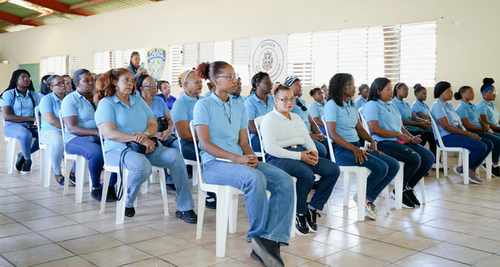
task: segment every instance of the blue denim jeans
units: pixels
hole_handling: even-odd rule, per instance
[[[378,149],[387,155],[399,161],[404,162],[404,188],[414,188],[418,183],[429,171],[435,161],[435,158],[431,151],[418,144],[403,144],[393,141],[382,141],[378,143]]]
[[[96,189],[101,188],[101,173],[103,169],[104,162],[101,145],[99,137],[95,136],[77,136],[69,141],[65,146],[67,153],[79,155],[84,157],[88,162],[88,166],[93,186]],[[110,183],[109,187],[115,186],[116,180],[116,174],[112,174],[110,179]]]
[[[490,149],[492,153],[492,160],[494,164],[498,164],[500,153],[500,136],[499,134],[491,133],[482,133],[478,134],[481,136],[481,141],[491,143],[486,145],[492,148]]]
[[[324,158],[329,158],[329,152],[327,148],[328,146],[327,139],[325,138],[322,142],[315,140],[313,140],[315,144],[316,148],[318,151],[318,153],[319,157]]]
[[[195,161],[196,159],[194,144],[192,141],[188,141],[183,139],[180,140],[182,151],[182,155],[184,159],[192,160]]]
[[[253,151],[256,152],[261,152],[260,142],[259,137],[257,134],[253,134],[255,135],[252,135],[251,140],[251,146]]]
[[[308,196],[314,184],[316,174],[321,176],[314,194],[311,199],[310,206],[321,211],[329,198],[340,174],[340,171],[337,165],[329,160],[320,157],[318,162],[314,167],[300,160],[279,158],[268,155],[267,160],[269,163],[283,170],[297,179],[296,185],[297,199],[297,214],[305,215],[308,210],[307,203]],[[296,149],[289,149],[296,151],[303,151],[304,149],[300,146]]]
[[[461,147],[466,149],[470,151],[469,156],[469,168],[474,171],[484,160],[491,151],[491,149],[489,145],[482,141],[477,141],[465,136],[456,134],[450,134],[443,137],[442,139],[445,146],[456,147]]]
[[[245,206],[247,210],[248,218],[250,226],[248,234],[248,238],[261,237],[278,242],[287,243],[290,237],[291,221],[293,214],[293,199],[294,192],[292,178],[285,172],[269,164],[264,163],[260,163],[254,168],[241,164],[231,163],[216,160],[212,160],[203,164],[203,177],[207,183],[221,185],[228,185],[236,188],[242,191],[245,197]],[[270,199],[267,198],[266,190],[270,191],[271,195]]]
[[[398,161],[391,157],[379,152],[369,152],[368,159],[361,164],[357,163],[355,158],[353,152],[343,147],[336,145],[334,150],[336,163],[342,166],[363,166],[371,171],[367,179],[367,184],[366,197],[368,202],[374,202],[379,195],[383,190],[395,177],[399,169],[399,165]],[[354,142],[353,145],[358,147],[362,147],[360,142]]]
[[[176,206],[178,211],[187,211],[193,209],[192,189],[191,183],[189,182],[185,164],[183,159],[178,149],[166,147],[160,144],[152,153],[146,155],[132,151],[127,151],[124,160],[124,166],[128,171],[128,186],[127,191],[128,195],[126,201],[126,207],[133,207],[134,201],[142,183],[149,178],[152,172],[152,166],[163,168],[168,168],[176,188]],[[119,165],[120,157],[122,149],[107,151],[106,156],[110,164],[115,165]]]
[[[30,160],[31,158],[31,154],[35,152],[39,149],[38,133],[36,128],[28,128],[25,123],[17,123],[7,122],[5,125],[4,132],[5,136],[13,138],[19,140],[22,154],[25,159]]]
[[[46,130],[48,131],[41,131],[40,136],[40,143],[48,145],[51,163],[52,171],[54,175],[61,175],[61,164],[63,157],[64,153],[64,146],[61,132],[52,130],[52,131]]]

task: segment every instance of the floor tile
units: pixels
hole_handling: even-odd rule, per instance
[[[484,258],[492,255],[487,253],[480,251],[467,248],[459,246],[446,243],[442,243],[435,246],[425,250],[422,252],[429,254],[457,261],[462,263],[469,264],[473,264]]]
[[[421,253],[417,253],[397,262],[397,264],[401,266],[414,267],[464,267],[469,266],[458,262],[427,254]]]
[[[34,231],[38,231],[56,228],[75,224],[77,223],[63,216],[55,216],[53,217],[49,217],[37,219],[36,220],[24,221],[21,223],[23,224]]]
[[[175,265],[180,266],[209,266],[229,260],[229,258],[217,258],[214,251],[205,249],[199,246],[197,246],[180,251],[160,256],[163,259]]]
[[[129,229],[120,230],[106,234],[109,236],[125,243],[132,243],[155,238],[160,237],[165,235],[165,233],[148,227],[139,226],[141,227],[137,227]]]
[[[156,238],[148,240],[130,244],[130,246],[134,247],[151,255],[157,256],[175,252],[189,248],[196,245],[185,240],[167,236],[164,237]]]
[[[73,225],[71,226],[67,226],[53,229],[49,230],[41,231],[40,234],[48,238],[53,241],[58,242],[66,240],[73,239],[85,236],[96,234],[97,232],[87,227],[80,225]]]
[[[9,237],[0,238],[0,253],[2,253],[30,248],[39,246],[45,244],[51,243],[51,241],[43,237],[36,233],[28,233]]]
[[[76,257],[71,257],[59,260],[51,261],[43,264],[37,265],[34,266],[39,267],[94,267],[95,265],[78,256],[74,256]]]
[[[374,258],[385,261],[391,262],[395,262],[399,260],[408,256],[416,253],[416,251],[384,243],[371,241],[372,242],[368,242],[362,243],[358,246],[349,249],[350,251],[368,256]]]
[[[59,245],[72,252],[79,255],[86,254],[123,245],[123,243],[117,240],[107,236],[98,234],[96,235],[88,236],[70,240],[59,243]]]
[[[17,223],[11,223],[13,224],[8,224],[0,225],[0,238],[5,237],[17,235],[25,233],[31,232],[29,229],[21,224]]]
[[[72,256],[73,254],[59,246],[54,244],[45,245],[33,248],[11,252],[6,253],[2,254],[8,261],[13,263],[16,266],[29,266],[43,263]]]
[[[339,252],[317,260],[320,263],[330,266],[354,267],[361,266],[380,267],[387,266],[388,262],[377,259],[360,254],[352,252],[348,250],[344,250]]]
[[[107,267],[119,266],[125,264],[137,262],[151,257],[151,256],[137,250],[137,249],[127,246],[119,246],[121,247],[111,248],[88,254],[80,255],[85,259],[93,263],[98,266]]]

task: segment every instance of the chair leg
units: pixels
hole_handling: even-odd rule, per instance
[[[161,192],[164,209],[164,216],[169,216],[168,199],[167,193],[166,186],[165,174],[163,169],[160,169],[159,172],[159,181]]]
[[[420,183],[421,199],[421,204],[424,205],[425,205],[426,201],[425,183],[425,178],[424,177],[420,180],[419,185]]]
[[[40,160],[40,180],[43,187],[49,187],[48,182],[47,180],[46,182],[46,177],[48,173],[46,153],[45,154],[45,149],[39,149],[40,153],[39,152]]]
[[[102,191],[102,195],[100,203],[100,212],[98,213],[102,214],[105,212],[106,202],[106,198],[108,190],[109,185],[110,183],[110,179],[111,173],[107,171],[104,171],[104,175]]]
[[[198,206],[197,204],[198,212],[198,217],[196,229],[196,238],[197,240],[201,239],[203,230],[203,226],[205,209],[205,203],[206,193],[199,188],[198,191]],[[217,194],[217,199],[220,194]],[[219,204],[221,203],[217,203],[217,205]]]
[[[8,174],[13,174],[14,170],[15,160],[16,154],[15,156],[16,144],[17,141],[11,140],[7,142],[6,157],[6,159],[8,163]]]
[[[401,209],[402,207],[402,198],[404,179],[404,163],[400,162],[400,168],[396,176],[395,181],[395,208],[397,209]]]
[[[85,162],[85,158],[79,156],[76,161],[76,170],[75,177],[76,175],[75,195],[75,199],[76,203],[82,203],[83,197],[83,192],[84,182],[86,178],[85,173],[86,166]]]
[[[349,206],[350,192],[350,190],[351,186],[350,181],[351,183],[349,175],[347,173],[341,172],[340,175],[342,176],[343,180],[344,194],[343,205],[344,207],[348,207]]]
[[[192,166],[192,182],[194,188],[198,183],[198,172],[197,168],[199,168],[195,165],[196,166]]]
[[[72,161],[65,158],[64,159],[64,171],[65,177],[68,177],[68,180],[71,172],[71,168],[69,166],[72,162]],[[69,183],[64,183],[64,186],[63,195],[67,195],[69,191]]]
[[[123,172],[123,176],[118,175],[120,180],[121,179],[122,179],[123,191],[121,200],[118,201],[116,205],[116,224],[122,224],[124,223],[125,215],[125,208],[127,196],[128,180],[128,170],[124,169]]]
[[[229,200],[230,202],[230,192],[228,188],[224,188],[223,193],[218,195],[217,196],[216,222],[216,257],[225,257],[226,242],[228,229],[228,218],[230,205]]]
[[[436,170],[436,177],[439,181],[440,173],[440,157],[441,151],[438,147],[436,150],[436,160],[435,164]]]
[[[463,176],[464,184],[467,185],[469,184],[469,150],[465,149],[464,150],[462,153],[464,154],[463,157],[463,165],[462,163],[463,169]]]
[[[297,201],[296,182],[296,178],[293,178],[292,176],[293,187],[294,195],[293,208],[293,212],[291,218],[291,225],[290,234],[290,238],[295,238],[296,232],[295,222],[295,218],[297,210]]]
[[[448,177],[448,152],[444,151],[442,151],[442,157],[443,173],[444,177]]]
[[[230,204],[229,211],[229,233],[233,234],[236,233],[237,229],[238,211],[239,196],[237,195],[232,195],[232,198],[229,203]]]
[[[364,172],[359,174],[355,174],[355,175],[357,179],[357,199],[358,215],[358,219],[359,221],[363,221],[365,217],[366,194],[367,180],[367,176],[369,175]]]
[[[493,166],[492,159],[492,152],[490,152],[485,161],[486,165],[486,180],[490,181],[492,178],[492,164]]]

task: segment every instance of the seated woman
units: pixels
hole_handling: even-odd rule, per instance
[[[5,136],[17,139],[20,143],[21,151],[17,156],[17,159],[15,164],[16,170],[24,174],[30,172],[32,163],[31,154],[35,152],[39,149],[38,136],[37,128],[34,124],[35,120],[35,115],[34,111],[40,100],[40,95],[34,91],[29,72],[23,69],[18,69],[12,73],[8,88],[0,95],[2,101],[1,105],[5,124],[4,132]]]
[[[480,120],[480,114],[477,110],[477,108],[472,102],[474,98],[474,91],[472,87],[468,86],[462,86],[454,95],[455,99],[460,101],[460,103],[456,109],[457,114],[460,116],[463,126],[469,131],[476,133],[481,137],[481,141],[487,144],[491,148],[493,165],[492,172],[495,176],[500,176],[500,168],[498,164],[500,152],[500,136],[494,133],[487,122]]]
[[[93,102],[95,85],[95,81],[90,72],[85,69],[78,69],[74,75],[74,84],[77,86],[75,91],[65,96],[61,104],[60,112],[65,127],[64,138],[65,148],[67,153],[83,156],[88,162],[88,166],[92,182],[91,197],[98,201],[101,201],[102,192],[101,173],[103,169],[104,163],[101,145],[99,138],[96,124],[94,119],[95,107]],[[116,182],[116,174],[112,174],[106,200],[109,202],[116,201],[116,192],[114,186]]]
[[[482,100],[477,104],[477,109],[480,114],[480,118],[482,122],[489,125],[490,129],[497,134],[500,134],[500,130],[498,110],[497,112],[495,103],[496,95],[495,88],[493,85],[495,81],[491,78],[485,78],[481,87]]]
[[[450,83],[445,81],[439,81],[434,88],[434,96],[437,100],[433,104],[431,108],[431,113],[438,126],[441,137],[445,146],[465,148],[470,151],[469,158],[469,178],[472,183],[480,184],[482,181],[476,174],[476,170],[491,151],[491,147],[486,143],[481,141],[481,137],[475,133],[465,130],[461,122],[460,117],[449,102],[452,98],[453,94]],[[468,171],[457,166],[456,171],[457,173],[461,173],[464,171]]]
[[[336,163],[342,166],[362,166],[369,169],[370,173],[367,178],[366,201],[366,216],[370,219],[375,220],[377,216],[376,208],[374,202],[382,191],[395,177],[399,169],[399,165],[398,161],[378,151],[376,141],[366,132],[360,120],[358,110],[354,105],[352,100],[356,89],[352,75],[345,73],[338,73],[331,78],[329,86],[329,99],[325,106],[325,119],[329,133],[335,143],[334,151]],[[370,149],[367,151],[363,149],[360,140],[362,139],[370,142]]]
[[[313,100],[308,109],[311,117],[314,122],[319,128],[322,134],[326,134],[325,127],[322,120],[324,114],[325,96],[322,90],[318,87],[312,89],[309,93],[311,97]]]
[[[402,118],[404,127],[414,136],[419,136],[422,141],[420,144],[424,146],[429,142],[429,147],[432,153],[436,156],[436,144],[432,129],[431,120],[420,119],[418,116],[414,116],[409,103],[403,100],[408,97],[408,93],[409,89],[405,83],[397,83],[394,87],[392,103],[395,104],[399,111]]]
[[[249,144],[247,132],[248,121],[244,104],[240,101],[234,101],[229,95],[236,85],[237,77],[232,66],[225,62],[217,61],[212,63],[203,63],[198,66],[197,71],[200,76],[209,80],[214,86],[214,92],[209,96],[197,102],[194,109],[193,123],[200,141],[201,155],[203,166],[204,178],[207,183],[232,186],[242,191],[245,196],[245,206],[248,214],[249,226],[248,238],[252,243],[252,255],[259,257],[265,266],[284,266],[280,253],[280,244],[287,244],[290,238],[291,222],[293,210],[294,193],[292,178],[285,172],[269,164],[259,163]],[[268,200],[266,190],[272,194]]]
[[[399,161],[404,162],[403,205],[408,208],[414,208],[421,205],[413,190],[417,184],[431,168],[435,159],[432,153],[421,145],[419,145],[422,141],[418,136],[414,136],[405,129],[402,124],[402,120],[397,108],[391,101],[392,95],[392,88],[390,80],[386,78],[377,78],[373,82],[370,88],[369,97],[369,101],[363,108],[363,114],[368,124],[373,139],[378,142],[378,147],[381,152]]]
[[[416,99],[412,106],[412,116],[419,119],[420,120],[431,122],[430,113],[430,109],[426,103],[425,102],[427,98],[427,89],[420,84],[418,83],[414,85],[414,94],[416,98]]]
[[[252,88],[250,95],[246,99],[244,103],[249,121],[248,127],[250,135],[252,149],[256,152],[261,152],[260,143],[256,128],[254,121],[256,118],[264,115],[272,111],[274,103],[274,99],[271,93],[272,87],[273,85],[269,75],[264,72],[259,72],[253,76],[251,80]]]
[[[61,103],[66,94],[66,90],[63,77],[57,75],[52,75],[46,80],[51,92],[43,97],[42,98],[39,105],[40,121],[40,142],[48,145],[50,154],[51,166],[54,177],[58,184],[64,185],[65,178],[61,172],[61,163],[63,158],[64,146],[62,138],[60,121],[59,117],[60,113]],[[74,179],[70,182],[74,185]]]
[[[178,148],[167,148],[151,137],[156,137],[157,127],[157,121],[151,110],[138,94],[134,94],[134,79],[127,69],[121,68],[108,71],[100,77],[101,85],[97,89],[96,100],[98,100],[98,106],[95,117],[99,130],[105,139],[103,147],[110,164],[117,165],[122,164],[128,171],[128,193],[125,206],[125,215],[132,218],[135,214],[134,202],[141,185],[151,175],[152,165],[169,169],[176,186],[176,202],[177,208],[176,217],[194,225],[197,221],[197,217],[193,210],[192,190],[189,182],[184,162]],[[137,142],[145,147],[145,153],[126,149],[129,142]]]
[[[301,118],[296,114],[291,112],[295,102],[295,98],[290,88],[283,86],[278,86],[274,93],[275,101],[274,106],[274,110],[264,116],[261,127],[263,146],[267,154],[267,162],[283,170],[297,179],[296,187],[297,199],[296,227],[299,232],[303,234],[317,231],[317,224],[316,219],[318,215],[318,210],[322,210],[325,204],[329,199],[340,172],[339,168],[329,160],[318,156],[318,152],[312,139]],[[315,174],[319,174],[321,178],[318,183],[310,203],[307,202],[308,196],[315,182]]]
[[[363,84],[359,86],[358,90],[358,94],[359,96],[357,98],[354,102],[354,104],[357,110],[361,109],[368,101],[369,91],[369,87],[367,84]]]

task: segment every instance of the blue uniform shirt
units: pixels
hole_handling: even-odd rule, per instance
[[[141,97],[137,95],[129,95],[129,105],[124,104],[116,95],[114,96],[106,97],[100,100],[98,107],[95,113],[95,120],[97,125],[105,123],[112,123],[116,126],[118,131],[129,134],[144,132],[147,128],[149,118],[150,119],[156,119],[153,113]],[[116,149],[118,150],[122,150],[127,146],[123,143],[107,139],[105,138],[103,148],[105,152]]]
[[[408,120],[412,120],[413,116],[412,115],[412,111],[410,106],[409,103],[396,97],[392,98],[392,103],[397,107],[403,121]],[[405,128],[411,131],[420,131],[423,130],[416,126],[406,125]]]
[[[361,96],[360,96],[355,100],[355,104],[354,102],[356,109],[360,110],[359,109],[361,108],[369,101]]]
[[[156,118],[165,117],[165,114],[170,112],[169,111],[167,107],[159,96],[154,96],[153,99],[151,107],[150,107],[153,113]]]
[[[496,109],[495,103],[492,101],[485,101],[483,98],[477,105],[477,111],[478,111],[480,115],[486,115],[489,124],[498,125],[499,117],[498,111]]]
[[[194,116],[193,121],[194,125],[208,125],[209,131],[210,141],[214,144],[227,151],[237,154],[242,155],[243,152],[239,144],[239,131],[247,128],[248,122],[248,118],[246,114],[244,104],[240,101],[235,101],[230,96],[229,101],[223,102],[216,94],[212,94],[208,97],[206,97],[197,102],[194,109]],[[215,157],[206,152],[200,143],[202,161],[205,163],[211,160],[215,159]]]
[[[365,104],[363,108],[363,115],[367,122],[374,121],[379,121],[379,127],[385,130],[397,132],[401,132],[402,123],[401,116],[397,108],[391,101],[387,102],[384,102],[380,100],[374,101],[372,100]],[[397,137],[384,137],[372,134],[373,138],[377,141],[383,141],[388,140],[393,141],[397,141]]]
[[[417,113],[421,113],[430,114],[430,109],[426,103],[422,101],[418,100],[417,100],[413,103],[412,108],[412,112]]]
[[[309,119],[309,115],[308,110],[304,111],[301,107],[299,107],[296,103],[291,111],[296,114],[299,115],[304,122],[309,132],[311,131],[311,128]],[[299,101],[302,105],[302,106],[306,107],[305,101],[303,99],[299,98],[296,100]]]
[[[77,90],[65,96],[61,104],[61,108],[60,113],[63,118],[67,117],[76,116],[77,118],[77,124],[79,128],[93,129],[97,128],[94,117],[95,111],[94,105],[83,96]],[[65,126],[64,141],[65,144],[77,136],[68,131]]]
[[[2,95],[1,107],[5,107],[7,106],[11,107],[13,114],[17,116],[34,117],[34,108],[38,105],[40,101],[41,95],[35,92],[28,90],[25,95],[21,94],[17,89],[7,89]],[[6,125],[17,122],[4,121]]]
[[[308,109],[309,113],[312,118],[322,118],[324,113],[324,107],[325,105],[326,104],[315,101],[312,102],[314,103],[311,103]]]
[[[431,113],[438,127],[441,137],[447,136],[447,135],[451,134],[442,127],[441,126],[438,121],[445,116],[448,120],[449,124],[450,124],[456,127],[463,128],[460,117],[454,109],[452,105],[450,103],[446,103],[442,101],[438,98],[433,104],[431,108]]]
[[[189,96],[184,93],[182,93],[179,97],[174,104],[172,109],[171,112],[172,119],[174,123],[178,122],[179,121],[191,121],[193,118],[193,113],[194,107],[197,102],[199,98]]]
[[[480,116],[475,105],[471,103],[467,103],[463,101],[460,101],[460,103],[456,109],[456,111],[460,118],[462,119],[466,118],[472,124],[476,127],[481,127],[480,120]]]
[[[163,94],[159,94],[154,97],[158,97],[169,110],[171,110],[177,98],[171,95],[167,98]]]
[[[45,116],[48,113],[52,113],[58,120],[59,118],[62,100],[54,93],[52,92],[48,94],[42,97],[42,98],[39,105],[39,111],[41,115],[40,119],[41,123],[40,128],[41,131],[60,131],[61,129],[55,127],[51,124],[46,121]]]
[[[335,101],[329,100],[325,105],[325,114],[324,118],[326,122],[336,122],[336,130],[337,134],[341,136],[344,140],[351,143],[359,141],[359,137],[356,128],[357,123],[359,119],[358,110],[354,105],[352,101],[346,102],[343,103],[343,106],[338,106]]]

